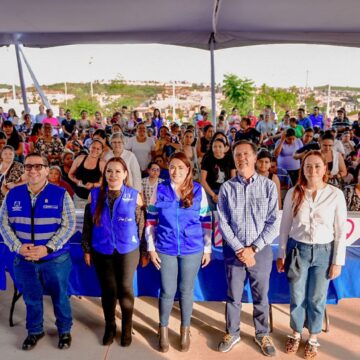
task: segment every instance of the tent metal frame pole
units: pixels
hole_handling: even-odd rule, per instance
[[[214,52],[215,42],[213,34],[212,35],[210,39],[210,52],[211,72],[211,96],[212,116],[212,121],[215,128],[216,129],[216,94],[215,73],[215,65]]]
[[[20,56],[20,51],[19,44],[17,43],[15,43],[15,48],[17,61],[19,77],[20,81],[22,96],[23,101],[24,109],[26,113],[29,113],[29,108],[27,100],[26,92],[26,88],[25,83],[23,71],[22,64]]]

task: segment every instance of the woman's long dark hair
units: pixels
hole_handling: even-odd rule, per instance
[[[308,152],[304,157],[302,161],[299,176],[298,181],[294,188],[292,196],[292,200],[293,216],[295,217],[298,213],[304,201],[305,197],[305,188],[307,184],[307,180],[304,174],[304,168],[306,159],[310,156],[317,156],[323,161],[324,165],[327,165],[326,159],[321,152],[317,150],[313,150]],[[327,183],[328,177],[326,172],[322,180]]]
[[[12,126],[13,131],[12,132],[10,136],[7,140],[7,145],[11,145],[15,150],[15,151],[19,148],[20,140],[20,136],[18,132],[12,122],[8,120],[5,120],[3,123],[3,127],[8,126]]]
[[[113,157],[106,163],[102,179],[102,183],[100,187],[100,190],[97,201],[95,211],[93,218],[93,221],[95,225],[100,226],[101,215],[103,210],[107,192],[108,184],[107,180],[106,179],[106,172],[109,164],[112,163],[117,162],[115,163],[120,163],[123,168],[123,170],[127,172],[127,176],[124,180],[124,184],[128,186],[129,184],[128,174],[128,170],[125,162],[122,158],[118,157]]]
[[[177,159],[183,162],[189,170],[187,175],[183,183],[180,188],[180,195],[181,203],[182,207],[187,208],[191,207],[193,203],[193,199],[194,195],[193,191],[194,189],[193,179],[192,164],[183,152],[177,152],[179,153],[175,153],[170,157],[169,161],[169,165],[173,159]]]

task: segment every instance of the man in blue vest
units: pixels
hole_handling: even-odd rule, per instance
[[[14,270],[15,282],[22,293],[26,306],[26,326],[28,334],[22,346],[22,350],[29,350],[35,347],[39,339],[44,336],[43,321],[43,293],[51,295],[59,336],[58,348],[62,349],[69,348],[71,344],[71,335],[72,317],[70,303],[68,295],[68,286],[71,264],[68,241],[74,233],[76,220],[74,206],[69,194],[62,188],[48,183],[47,178],[49,171],[47,160],[38,154],[29,154],[26,159],[24,165],[28,182],[9,191],[0,210],[0,231],[5,243],[16,255],[14,261]]]

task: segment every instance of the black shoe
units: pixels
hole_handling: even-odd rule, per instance
[[[72,340],[71,334],[69,333],[64,333],[59,336],[58,348],[61,349],[66,349],[70,348]]]
[[[30,350],[34,348],[39,340],[45,335],[43,331],[42,333],[38,334],[28,335],[26,339],[24,341],[22,347],[23,350]]]
[[[106,325],[105,328],[105,330],[103,338],[103,345],[106,346],[112,344],[115,336],[116,336],[116,325]]]

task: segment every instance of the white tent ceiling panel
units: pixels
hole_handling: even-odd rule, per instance
[[[213,6],[219,1],[219,8],[215,36],[215,49],[249,45],[279,43],[314,43],[353,46],[360,47],[360,22],[358,18],[360,4],[358,0],[130,0],[2,0],[2,19],[0,23],[0,45],[8,45],[18,41],[26,46],[41,47],[76,44],[107,43],[157,43],[187,46],[208,49],[209,39],[213,30]]]

